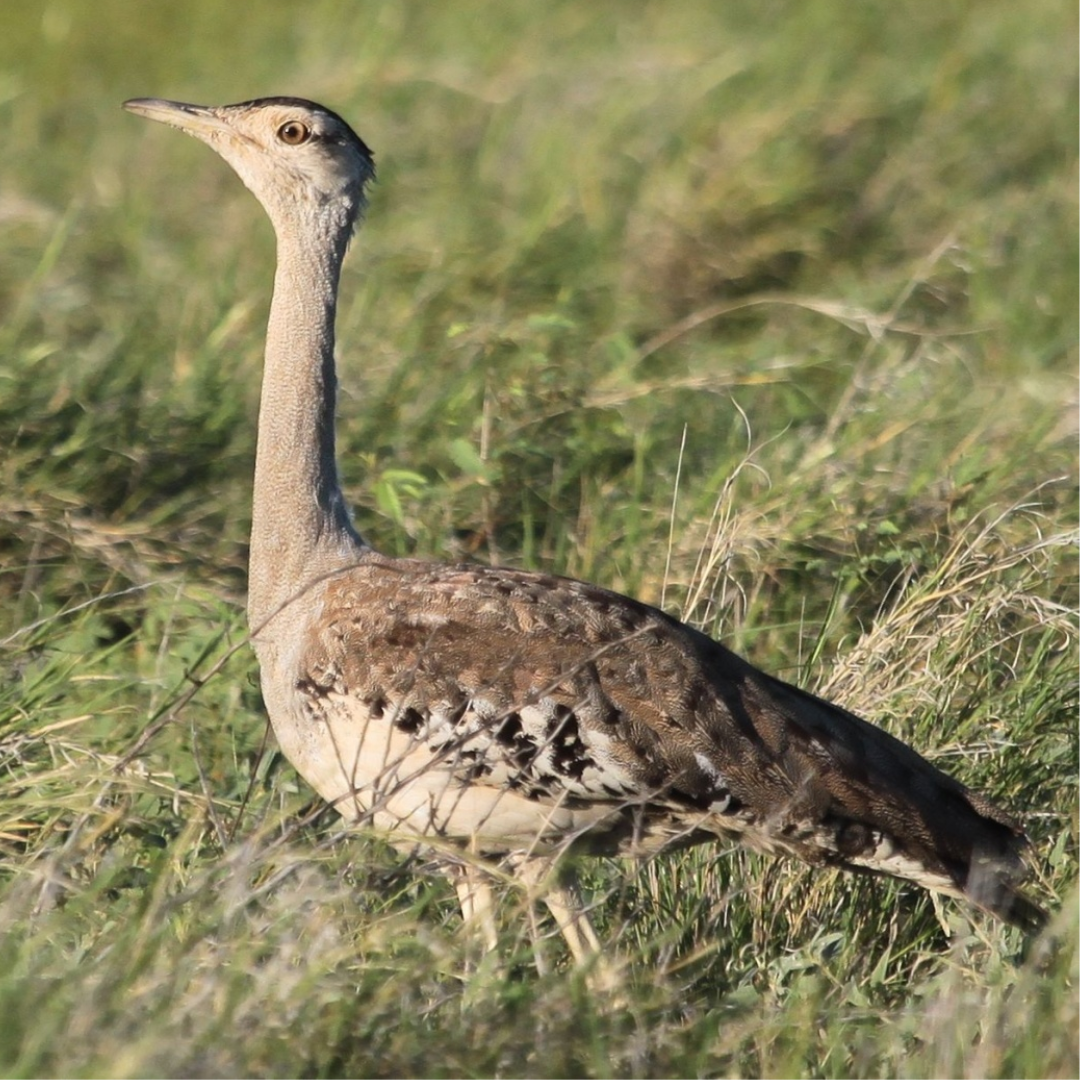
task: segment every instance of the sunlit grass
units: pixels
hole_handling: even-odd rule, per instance
[[[54,0],[5,14],[0,89],[8,147],[0,160],[0,1065],[6,1075],[1077,1075],[1077,595],[1075,26],[1061,5],[567,3],[308,3],[141,5]],[[521,893],[503,889],[499,955],[478,960],[445,879],[368,837],[347,836],[265,739],[265,722],[242,614],[255,408],[274,246],[261,210],[214,154],[121,114],[121,99],[150,94],[214,103],[297,92],[340,110],[376,148],[381,180],[346,269],[340,324],[342,473],[364,534],[390,553],[487,559],[587,577],[681,613],[765,667],[867,715],[1021,816],[1034,841],[1034,891],[1058,914],[1040,942],[909,887],[821,874],[722,849],[582,867],[609,954],[627,961],[620,1001],[597,995],[550,940],[551,974],[537,975]]]

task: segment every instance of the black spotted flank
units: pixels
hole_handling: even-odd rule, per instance
[[[416,709],[411,707],[405,707],[398,712],[394,719],[394,725],[400,730],[408,734],[416,734],[423,726],[425,722],[425,716]]]
[[[504,746],[512,746],[519,741],[526,738],[523,734],[521,719],[517,713],[511,713],[506,716],[493,733],[496,740]]]
[[[459,748],[454,756],[455,772],[458,779],[471,783],[479,781],[488,776],[492,771],[492,766],[480,749]]]
[[[329,696],[333,689],[332,685],[320,682],[311,676],[305,676],[296,680],[295,686],[297,691],[308,697],[318,699],[323,699]]]
[[[591,763],[591,759],[581,738],[577,717],[570,710],[563,706],[558,706],[556,713],[556,719],[551,737],[553,763],[557,773],[580,781],[586,769]]]
[[[581,780],[586,769],[593,763],[581,736],[577,717],[568,707],[559,704],[551,721],[547,724],[544,738],[538,742],[537,738],[525,731],[519,714],[510,712],[492,732],[496,742],[507,749],[511,760],[522,775],[520,779],[523,785],[545,783],[540,765],[546,752],[550,752],[550,766],[558,776]]]
[[[380,695],[376,695],[369,699],[364,699],[363,704],[368,708],[370,719],[381,719],[385,713],[387,706],[387,702],[385,698]]]

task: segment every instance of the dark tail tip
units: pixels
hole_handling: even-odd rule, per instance
[[[1018,878],[1025,875],[1026,869],[1018,856],[1014,855],[1007,865],[996,861],[989,861],[981,865],[977,873],[970,872],[963,891],[975,905],[1018,928],[1026,934],[1035,935],[1041,932],[1049,922],[1049,914],[1044,908],[1025,894],[1016,883]]]
[[[1049,920],[1049,914],[1045,909],[1022,893],[1012,889],[1007,897],[1002,897],[1007,902],[994,914],[999,914],[1006,921],[1022,930],[1026,934],[1037,935],[1045,928]]]

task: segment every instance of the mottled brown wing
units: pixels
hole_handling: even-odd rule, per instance
[[[736,832],[755,847],[821,864],[909,878],[931,888],[964,896],[998,914],[1022,923],[1036,917],[1014,886],[1023,873],[1023,834],[1011,819],[898,740],[844,710],[761,673],[711,639],[652,608],[583,582],[499,568],[439,565],[375,557],[327,584],[319,634],[305,660],[312,685],[335,686],[363,703],[369,712],[414,733],[444,762],[449,754],[463,783],[503,786],[542,800],[624,801],[648,822],[650,811],[660,818],[659,833],[669,835],[673,811],[691,819],[695,836]]]

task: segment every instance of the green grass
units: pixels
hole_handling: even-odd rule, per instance
[[[52,0],[7,11],[0,41],[0,314],[0,1072],[6,1075],[484,1075],[1077,1076],[1076,18],[1059,3],[814,3],[291,3],[147,5]],[[552,973],[537,976],[518,894],[503,893],[501,962],[475,963],[448,886],[430,865],[405,864],[370,837],[346,836],[273,749],[261,755],[265,725],[242,613],[256,399],[274,245],[259,206],[207,148],[121,113],[120,100],[149,94],[217,104],[270,93],[303,93],[343,112],[377,151],[381,179],[346,270],[340,324],[342,473],[365,535],[388,552],[486,559],[582,576],[663,605],[724,639],[759,664],[867,715],[1023,817],[1034,842],[1035,891],[1058,915],[1039,942],[906,886],[816,874],[740,852],[699,850],[636,865],[600,862],[585,869],[601,935],[629,964],[618,1008],[592,992],[551,941]]]

